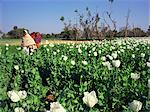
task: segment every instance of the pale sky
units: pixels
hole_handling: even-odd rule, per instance
[[[34,31],[38,31],[42,33],[58,33],[62,31],[63,29],[63,24],[60,20],[60,16],[64,16],[66,20],[70,20],[75,21],[76,15],[74,11],[76,9],[78,9],[81,13],[85,13],[85,8],[88,6],[91,11],[94,12],[97,10],[101,17],[104,12],[109,11],[110,11],[110,3],[106,0],[0,0],[0,29],[5,33],[9,31],[14,27],[12,26],[17,26],[20,28],[25,28],[29,29],[30,32]],[[117,22],[117,29],[118,29],[125,26],[125,21],[128,9],[132,10],[131,11],[131,14],[129,20],[130,27],[131,26],[135,26],[140,27],[145,30],[147,30],[149,25],[150,25],[150,0],[114,0],[111,7],[112,7],[112,16]],[[101,22],[103,22],[102,19]]]

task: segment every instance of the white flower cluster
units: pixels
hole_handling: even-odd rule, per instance
[[[71,60],[71,64],[74,65],[75,65],[75,61],[73,60]]]
[[[107,57],[103,56],[102,55],[101,59],[103,62],[102,63],[103,65],[108,67],[109,71],[110,70],[112,69],[112,65],[117,68],[119,68],[121,64],[121,62],[122,61],[118,60],[117,59],[118,56],[117,51],[114,51],[111,55],[107,55],[105,56]],[[107,60],[106,62],[106,57],[111,61],[112,63],[112,64],[108,61]]]
[[[49,41],[47,40],[44,42],[47,44],[49,44]]]
[[[14,68],[17,70],[19,70],[19,66],[18,65],[14,65]]]
[[[106,61],[106,57],[104,56],[102,56],[101,59],[102,61]]]
[[[121,63],[120,60],[113,60],[112,63],[114,67],[118,68],[119,67]]]
[[[140,111],[142,107],[142,103],[140,101],[134,100],[132,101],[134,102],[129,103],[129,106],[131,110],[135,112],[139,112]]]
[[[87,65],[88,64],[87,61],[83,60],[85,61],[82,61],[83,65]]]
[[[144,58],[145,56],[145,54],[143,53],[141,53],[141,57]]]
[[[88,92],[84,92],[83,102],[87,105],[87,106],[92,107],[98,102],[98,99],[97,99],[95,91],[91,91],[90,93]]]
[[[50,104],[50,112],[66,112],[66,111],[62,105],[58,102],[54,102]]]
[[[117,52],[113,53],[112,52],[112,56],[115,60],[117,57]]]
[[[7,43],[4,45],[7,47],[10,45]]]
[[[65,61],[69,58],[67,56],[62,55],[63,60]]]
[[[78,53],[82,53],[82,51],[79,47],[78,49]]]
[[[135,54],[132,54],[132,58],[135,58]]]
[[[50,43],[52,44],[49,44],[50,47],[54,47],[54,44]]]
[[[10,48],[6,47],[6,51],[7,50]]]
[[[111,60],[113,60],[113,57],[111,55],[107,55],[105,56]]]
[[[58,48],[57,50],[58,54],[60,51]]]
[[[131,78],[135,80],[139,79],[140,77],[140,75],[136,73],[131,73]]]
[[[17,107],[13,110],[16,112],[25,112],[23,108],[19,107]]]
[[[148,62],[146,63],[147,67],[150,67],[150,62]]]
[[[98,101],[95,91],[91,91],[90,93],[88,92],[84,92],[84,95],[83,99],[82,99],[85,104],[91,108],[94,107],[95,104],[99,102]],[[50,110],[46,110],[46,112],[66,112],[66,111],[62,105],[58,102],[54,102],[50,104]]]
[[[108,61],[102,62],[103,65],[108,67],[109,70],[112,70],[112,66],[113,64],[113,66],[117,68],[120,67],[121,62],[119,61],[121,60],[112,60],[112,64],[111,66],[111,63]]]
[[[103,66],[107,66],[109,70],[112,70],[112,66],[109,61],[104,62],[103,63],[102,62]]]
[[[95,50],[94,55],[96,57],[98,55],[96,51]]]
[[[7,93],[8,97],[12,100],[10,101],[17,102],[21,100],[21,99],[25,99],[27,96],[27,92],[25,90],[21,91],[17,91],[13,90],[12,91],[8,91]]]
[[[58,53],[54,52],[52,53],[55,55]]]

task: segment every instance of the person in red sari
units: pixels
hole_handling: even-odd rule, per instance
[[[39,32],[36,32],[35,35],[34,41],[35,41],[37,48],[38,48],[41,41],[41,36]]]
[[[35,32],[33,32],[29,35],[34,39],[35,37]]]

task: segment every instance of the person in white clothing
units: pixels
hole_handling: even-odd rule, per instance
[[[29,53],[33,52],[37,49],[36,44],[33,38],[28,34],[27,30],[25,30],[23,31],[24,35],[22,38],[22,41],[21,46],[23,47],[24,51]]]

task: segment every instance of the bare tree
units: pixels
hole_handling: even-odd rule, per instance
[[[88,7],[86,7],[86,11],[85,14],[78,13],[80,12],[77,10],[75,10],[76,13],[79,18],[79,20],[80,28],[79,28],[81,32],[83,31],[82,37],[86,37],[84,38],[88,39],[92,37],[96,37],[99,38],[99,34],[100,36],[98,28],[98,24],[100,20],[99,14],[96,12],[96,14],[92,14]]]
[[[129,20],[130,12],[131,12],[128,8],[127,17],[126,15],[126,20],[125,33],[125,37],[127,37],[128,33]]]
[[[113,18],[112,20],[111,13],[107,12],[107,14],[113,25],[113,30],[116,30],[116,22]]]
[[[107,11],[107,12],[105,12],[103,13],[103,19],[106,26],[106,27],[103,28],[103,35],[113,38],[116,34],[117,30],[116,30],[117,26],[116,26],[116,22],[115,19],[112,18],[112,14],[110,12]],[[112,24],[112,28],[111,26],[110,23],[107,22],[106,18],[105,18],[105,16],[104,16],[106,14],[106,16],[108,17]],[[105,30],[104,30],[105,29]],[[105,31],[105,32],[104,32]]]

